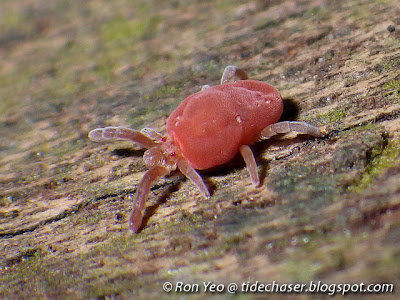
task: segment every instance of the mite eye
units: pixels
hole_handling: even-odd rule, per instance
[[[161,141],[164,142],[168,141],[167,140],[167,138],[166,137],[162,137]]]
[[[174,152],[173,152],[169,155],[173,157],[177,154]]]

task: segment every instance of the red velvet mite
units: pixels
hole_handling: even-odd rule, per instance
[[[167,121],[167,130],[168,136],[164,137],[152,129],[146,127],[140,131],[121,127],[112,127],[98,128],[89,132],[89,137],[92,141],[99,142],[117,140],[130,140],[148,149],[144,154],[144,162],[149,169],[145,174],[138,185],[132,214],[130,220],[130,229],[135,232],[141,228],[146,199],[149,193],[152,182],[161,176],[165,176],[177,168],[194,183],[205,197],[211,197],[208,189],[196,169],[201,170],[224,164],[232,159],[239,150],[245,162],[254,186],[258,186],[260,182],[257,172],[255,159],[249,145],[261,139],[266,139],[274,135],[292,131],[317,137],[321,136],[320,130],[316,127],[304,122],[289,121],[279,122],[283,109],[283,101],[278,91],[272,86],[261,81],[249,80],[246,71],[234,66],[227,66],[221,78],[221,85],[215,86],[205,86],[198,92],[186,98],[172,113]]]

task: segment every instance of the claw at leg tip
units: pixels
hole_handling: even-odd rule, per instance
[[[319,129],[320,135],[317,137],[322,137],[328,134],[328,130],[327,132],[325,125],[324,127],[319,127]]]
[[[131,221],[129,224],[129,229],[134,233],[138,233],[139,230],[141,226],[142,225]]]
[[[210,192],[208,190],[205,192],[200,193],[206,198],[209,199],[211,196]]]
[[[142,227],[143,217],[141,213],[138,214],[138,213],[134,211],[131,216],[130,220],[129,221],[129,229],[134,233],[138,233]]]

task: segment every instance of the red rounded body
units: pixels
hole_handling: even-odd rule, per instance
[[[179,148],[185,159],[196,169],[207,169],[227,162],[232,159],[239,150],[240,146],[250,144],[258,140],[260,133],[265,127],[278,121],[283,111],[283,103],[279,92],[269,84],[263,82],[251,80],[243,80],[211,87],[187,97],[172,113],[167,121],[167,131],[170,137]]]

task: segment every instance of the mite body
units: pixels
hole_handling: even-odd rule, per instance
[[[257,187],[260,183],[253,153],[248,145],[262,139],[266,139],[274,135],[292,131],[317,137],[321,136],[319,129],[305,122],[278,122],[283,110],[283,103],[279,92],[272,86],[261,81],[249,80],[245,71],[234,66],[227,66],[224,71],[221,80],[221,85],[211,87],[205,85],[201,91],[186,98],[172,113],[167,121],[167,138],[147,127],[141,131],[120,127],[112,127],[98,128],[89,132],[89,137],[92,141],[99,142],[115,140],[130,140],[148,149],[144,155],[145,164],[149,169],[143,177],[138,186],[132,214],[130,220],[130,229],[135,232],[141,228],[146,199],[153,181],[162,176],[166,175],[177,168],[196,185],[205,197],[210,197],[210,193],[196,169],[201,170],[224,164],[232,159],[236,153],[240,152],[246,164],[252,183]]]
[[[252,144],[260,138],[261,131],[269,125],[277,122],[282,114],[283,106],[281,96],[275,88],[268,84],[259,81],[247,80],[243,80],[211,87],[187,97],[170,116],[167,122],[167,132],[177,145],[183,155],[195,169],[207,169],[227,162],[232,159],[239,150],[240,146]]]

